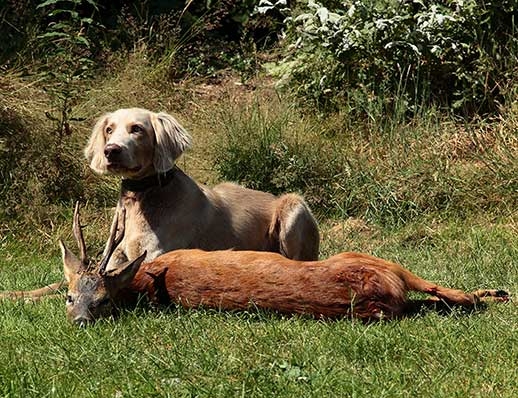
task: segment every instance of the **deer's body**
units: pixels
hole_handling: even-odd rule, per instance
[[[144,251],[138,258],[127,261],[116,269],[108,268],[110,258],[124,237],[125,225],[125,208],[121,210],[114,219],[104,257],[98,265],[92,267],[88,259],[79,219],[79,204],[74,211],[73,229],[81,255],[79,259],[61,242],[65,278],[68,282],[67,307],[67,317],[76,324],[83,325],[112,314],[119,307],[128,305],[138,296],[144,294],[152,301],[167,305],[174,303],[190,308],[201,306],[226,310],[244,310],[251,307],[272,310],[289,314],[307,314],[319,318],[356,317],[366,319],[390,318],[402,315],[407,309],[407,293],[412,290],[432,295],[431,301],[442,300],[450,305],[472,306],[487,297],[506,302],[508,296],[507,292],[496,290],[481,290],[471,293],[443,287],[420,278],[401,266],[366,254],[346,252],[321,261],[302,261],[289,259],[277,253],[249,251],[204,251],[197,249],[176,250],[162,255],[147,263],[142,263],[148,254]]]
[[[177,250],[160,256],[152,262],[142,264],[130,285],[119,294],[120,301],[126,301],[128,294],[144,293],[152,300],[165,304],[176,303],[188,308],[207,307],[228,310],[243,310],[254,307],[292,314],[308,314],[318,318],[332,318],[348,316],[377,319],[402,315],[406,311],[407,292],[413,290],[431,294],[452,304],[471,306],[476,303],[478,295],[441,287],[418,277],[399,265],[365,254],[346,252],[321,261],[306,262],[291,260],[275,253],[244,251],[225,251]]]

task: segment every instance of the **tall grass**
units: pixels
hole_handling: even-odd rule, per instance
[[[305,114],[278,99],[268,101],[220,110],[217,119],[221,138],[216,142],[214,166],[222,178],[238,181],[252,188],[274,192],[297,191],[303,193],[314,208],[321,214],[360,217],[386,224],[403,224],[427,214],[443,214],[447,216],[467,217],[482,210],[507,215],[517,205],[518,139],[516,126],[512,120],[486,120],[461,123],[432,111],[409,120],[399,112],[385,119],[375,106],[371,108],[372,119],[365,123],[351,123],[345,113],[321,118]]]
[[[340,152],[330,141],[317,137],[315,127],[298,119],[299,115],[292,107],[283,108],[277,98],[273,105],[261,104],[255,101],[241,109],[229,108],[220,110],[218,124],[221,132],[216,142],[216,148],[214,152],[214,166],[221,178],[239,182],[251,188],[278,194],[290,191],[302,193],[313,207],[329,211],[332,205],[333,183],[339,178],[342,171],[339,158]],[[275,109],[276,106],[281,106],[281,111]]]

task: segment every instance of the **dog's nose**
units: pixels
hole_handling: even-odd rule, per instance
[[[121,153],[122,152],[122,148],[119,145],[115,144],[109,144],[105,146],[104,150],[104,154],[107,159],[111,159],[115,157]]]

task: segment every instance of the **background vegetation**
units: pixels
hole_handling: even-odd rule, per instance
[[[86,238],[93,255],[102,248],[119,188],[116,178],[95,176],[86,165],[81,152],[98,115],[120,107],[137,106],[174,113],[193,135],[195,145],[180,161],[180,166],[199,181],[210,184],[227,179],[274,193],[294,191],[304,194],[319,220],[322,237],[321,258],[345,250],[363,251],[402,263],[425,278],[467,290],[490,286],[518,292],[518,84],[514,76],[518,70],[516,22],[517,6],[514,1],[357,1],[297,2],[254,0],[186,1],[0,0],[0,273],[0,290],[33,288],[62,278],[56,239],[72,242],[70,227],[73,201],[83,200]],[[62,301],[40,303],[0,302],[0,395],[5,396],[176,396],[409,396],[516,396],[517,305],[491,306],[484,312],[447,314],[425,313],[397,322],[366,325],[348,321],[328,323],[255,312],[240,314],[174,309],[161,313],[144,307],[86,330],[76,330],[65,321]]]

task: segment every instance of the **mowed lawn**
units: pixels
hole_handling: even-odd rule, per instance
[[[119,319],[104,321],[82,330],[73,326],[65,320],[64,299],[50,299],[37,303],[0,301],[0,395],[7,397],[198,397],[399,397],[518,397],[518,310],[515,302],[494,304],[472,312],[455,309],[448,314],[425,310],[409,318],[367,324],[352,320],[320,321],[302,317],[288,317],[252,309],[244,314],[214,310],[154,309],[144,305],[123,313]],[[445,285],[470,290],[481,288],[502,288],[514,293],[518,291],[518,234],[515,226],[507,220],[477,222],[453,221],[428,229],[416,224],[386,231],[372,226],[353,229],[337,220],[322,222],[322,257],[344,250],[360,250],[401,263],[421,276]],[[48,248],[31,249],[12,238],[4,238],[0,243],[0,289],[33,288],[61,278],[61,261],[53,238],[48,240]]]

